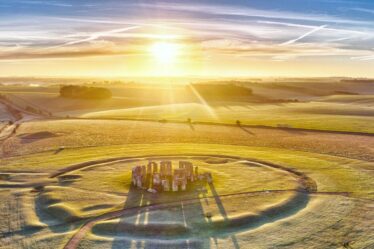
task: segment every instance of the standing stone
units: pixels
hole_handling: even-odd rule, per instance
[[[152,173],[152,162],[149,162],[147,166],[147,175],[153,174]]]
[[[181,184],[181,190],[184,191],[186,190],[187,182],[186,180],[182,180],[180,186]]]
[[[160,173],[154,173],[153,176],[153,186],[157,186],[161,184],[161,182]]]
[[[137,176],[136,185],[138,188],[142,188],[142,179],[141,175],[139,175]]]
[[[159,165],[155,164],[153,166],[153,173],[157,173],[158,171],[158,166]]]
[[[172,185],[172,189],[173,191],[174,192],[178,191],[178,185],[177,181],[173,179]]]
[[[164,192],[165,191],[170,191],[170,189],[169,180],[167,179],[163,180],[162,179],[162,184]]]

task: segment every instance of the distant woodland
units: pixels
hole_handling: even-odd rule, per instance
[[[60,96],[66,98],[87,99],[109,99],[113,96],[110,90],[106,88],[100,87],[90,87],[86,86],[70,85],[65,85],[60,87]]]
[[[218,84],[220,83],[215,84],[209,83],[200,83],[196,84],[192,84],[189,86],[192,90],[197,92],[203,97],[207,99],[230,99],[234,97],[237,98],[243,98],[250,97],[254,94],[253,93],[252,89],[242,86],[235,84]]]

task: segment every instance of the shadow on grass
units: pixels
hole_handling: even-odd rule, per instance
[[[189,126],[192,131],[195,131],[195,128],[192,123],[188,123]]]
[[[207,205],[217,205],[222,215],[228,219],[223,205],[212,183],[209,186],[215,196],[214,202],[209,202],[208,198],[202,198],[201,201],[188,201],[201,198],[201,195],[206,196],[207,191],[205,183],[195,183],[193,189],[189,188],[186,192],[174,192],[162,193],[163,197],[158,194],[151,194],[143,190],[140,190],[135,187],[131,186],[124,208],[139,207],[152,203],[165,203],[167,198],[174,203],[163,208],[143,211],[141,209],[133,216],[122,216],[117,226],[116,234],[112,246],[113,249],[125,248],[148,249],[160,248],[164,249],[185,248],[195,248],[199,249],[210,248],[212,240],[218,245],[218,239],[212,236],[210,231],[206,231],[206,227],[211,227],[212,223],[211,219],[204,210],[202,203],[203,201]],[[235,248],[240,249],[234,234],[231,237]]]
[[[242,126],[239,126],[240,129],[246,133],[253,136],[256,136],[256,134],[251,131],[249,131],[251,130],[247,128]]]

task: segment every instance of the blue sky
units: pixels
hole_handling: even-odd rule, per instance
[[[145,56],[144,48],[150,41],[168,39],[200,47],[200,57],[207,69],[203,69],[203,75],[221,71],[222,65],[209,64],[208,59],[218,57],[227,60],[233,68],[244,63],[239,72],[234,70],[228,70],[227,74],[253,75],[253,71],[243,72],[254,64],[263,65],[269,62],[273,67],[263,74],[271,75],[270,70],[274,70],[274,76],[293,74],[284,72],[289,67],[301,62],[305,64],[301,70],[306,71],[305,75],[318,76],[318,65],[323,65],[322,69],[326,71],[325,65],[331,65],[331,72],[325,72],[326,76],[348,74],[365,77],[374,76],[370,69],[374,67],[374,0],[316,0],[302,1],[298,0],[206,1],[151,1],[53,0],[49,1],[37,0],[0,0],[0,76],[11,72],[16,75],[16,69],[5,63],[11,62],[16,65],[26,65],[42,60],[65,60],[93,57],[125,56],[128,61],[131,56]],[[130,70],[123,69],[123,73],[127,74]],[[190,70],[187,74],[195,74]]]

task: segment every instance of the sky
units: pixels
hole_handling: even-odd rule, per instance
[[[160,1],[154,0],[131,1],[109,0],[0,0],[0,76],[15,77],[41,76],[50,77],[136,77],[169,76],[234,77],[324,77],[335,76],[358,77],[374,77],[374,0],[238,0]]]

